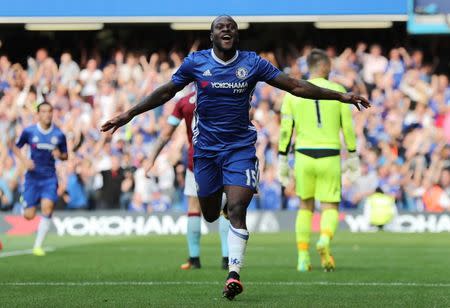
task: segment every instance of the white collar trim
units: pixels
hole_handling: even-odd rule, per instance
[[[223,65],[228,65],[235,61],[238,58],[239,52],[237,49],[235,54],[230,60],[226,61],[226,62],[217,57],[215,53],[214,52],[213,48],[211,48],[211,54],[214,60]]]
[[[53,127],[53,124],[51,124],[51,126],[46,130],[40,126],[40,123],[37,123],[37,127],[39,131],[43,134],[47,135],[48,134],[52,131]]]

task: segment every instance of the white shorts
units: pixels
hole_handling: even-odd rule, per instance
[[[187,169],[186,171],[185,182],[184,194],[187,196],[193,197],[197,197],[197,187],[195,179],[194,174],[191,170]]]

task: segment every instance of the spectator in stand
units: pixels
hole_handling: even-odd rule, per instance
[[[29,78],[34,79],[39,69],[44,62],[49,58],[47,49],[43,48],[39,48],[36,52],[35,59],[31,57],[29,57],[27,62],[28,66],[28,74]]]
[[[357,67],[356,60],[357,58],[355,53],[353,52],[351,48],[347,48],[335,61],[335,65],[336,69],[330,74],[330,80],[339,83],[345,87],[347,91],[357,93],[368,96],[367,89],[363,81],[358,73],[355,69],[356,65]]]
[[[85,189],[85,185],[81,176],[81,168],[80,163],[75,160],[67,162],[67,175],[68,173],[67,181],[65,189],[64,201],[66,202],[68,209],[85,209],[88,204],[87,194]]]
[[[64,87],[69,88],[73,88],[76,84],[80,70],[78,64],[72,59],[72,55],[68,52],[65,52],[61,55],[59,69],[58,71],[59,81]]]
[[[450,166],[443,170],[442,169],[440,180],[440,185],[448,196],[450,196]]]
[[[2,94],[10,85],[11,63],[6,55],[1,55],[0,58],[0,94]],[[0,95],[0,99],[2,95]]]
[[[155,176],[147,176],[145,173],[144,154],[139,155],[139,161],[137,164],[138,168],[134,174],[134,183],[135,187],[134,190],[134,194],[138,196],[133,196],[133,202],[136,203],[137,201],[142,202],[146,207],[152,200],[152,193],[157,190],[157,184]],[[134,208],[133,206],[129,209],[133,210]]]
[[[390,51],[388,64],[387,66],[386,73],[390,75],[393,79],[394,83],[393,88],[397,89],[399,86],[407,67],[411,66],[411,60],[409,55],[404,48],[395,48]]]
[[[387,59],[382,55],[382,50],[380,45],[375,44],[370,47],[370,53],[365,53],[367,46],[365,43],[360,43],[357,48],[356,52],[362,65],[362,73],[363,79],[369,90],[369,94],[375,87],[375,75],[379,73],[385,73],[388,63]]]
[[[117,107],[117,99],[115,90],[110,83],[104,82],[106,81],[101,81],[99,85],[100,90],[98,94],[95,98],[95,105],[99,107],[102,116],[100,122],[110,118],[116,111]]]
[[[111,156],[111,168],[107,170],[101,172],[103,183],[101,190],[101,195],[99,204],[97,208],[100,209],[119,209],[120,207],[121,186],[124,179],[124,170],[120,165],[120,161],[118,156]]]
[[[57,82],[58,74],[58,70],[57,66],[55,62],[52,58],[48,57],[38,66],[37,74],[36,73],[34,82],[39,92],[43,95],[49,95],[52,90]]]
[[[135,189],[134,185],[135,186],[133,177],[133,173],[129,170],[125,170],[124,173],[124,179],[121,184],[120,206],[120,209],[124,210],[128,209],[133,197],[133,192]]]
[[[82,70],[80,74],[79,79],[83,87],[82,86],[81,94],[88,103],[92,105],[94,102],[94,98],[98,91],[98,84],[102,77],[102,72],[97,67],[97,61],[94,59],[89,59],[87,63],[86,68]]]
[[[8,156],[6,148],[0,145],[0,158],[3,163],[4,164],[0,163],[0,211],[10,210],[13,206],[14,201],[13,197],[14,192],[17,187],[16,174],[15,169],[12,165],[12,159]]]
[[[146,213],[147,211],[147,204],[144,203],[140,195],[140,194],[135,192],[131,201],[128,208],[129,211],[134,212]]]
[[[120,64],[118,69],[119,71],[118,82],[120,86],[123,86],[127,84],[131,80],[137,83],[141,83],[143,76],[143,71],[141,67],[138,62],[138,60],[135,54],[133,53],[128,53],[127,57],[126,58],[126,63],[124,63]]]

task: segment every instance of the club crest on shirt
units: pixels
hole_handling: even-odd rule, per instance
[[[196,96],[194,96],[196,95],[192,96],[189,98],[189,102],[190,104],[194,104],[196,101]]]
[[[34,143],[38,143],[39,141],[39,137],[37,136],[33,136],[32,141]]]
[[[247,69],[243,67],[239,67],[236,71],[236,77],[243,80],[244,79],[246,78],[248,74],[248,70]]]
[[[58,142],[58,138],[55,136],[54,135],[51,139],[51,143],[54,145],[56,145]]]

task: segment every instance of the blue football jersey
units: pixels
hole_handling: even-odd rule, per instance
[[[46,131],[41,128],[37,125],[33,125],[24,129],[16,144],[16,146],[20,148],[27,144],[29,145],[31,159],[34,163],[35,167],[34,170],[29,170],[26,175],[28,177],[40,179],[41,178],[47,178],[56,176],[55,160],[52,154],[52,151],[57,148],[62,153],[67,153],[66,137],[59,128],[53,125]]]
[[[197,98],[193,131],[193,141],[194,147],[202,150],[219,151],[226,149],[233,149],[247,146],[255,143],[257,137],[255,128],[250,121],[249,114],[250,103],[256,83],[260,81],[268,81],[276,77],[281,72],[269,62],[253,52],[243,51],[237,51],[234,57],[225,63],[215,55],[212,49],[191,53],[184,61],[176,73],[172,76],[172,80],[175,84],[184,86],[194,81],[197,87]]]

